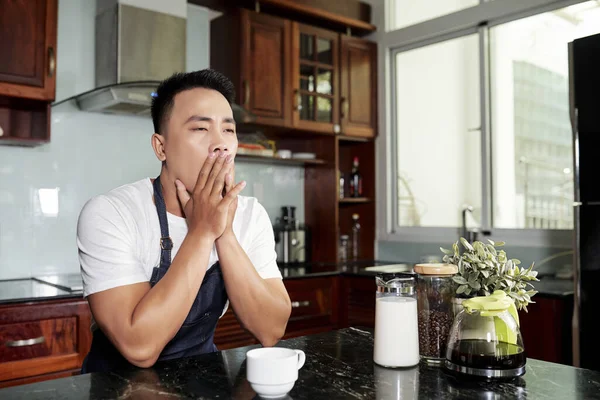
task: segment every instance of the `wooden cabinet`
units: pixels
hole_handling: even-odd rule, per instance
[[[54,100],[55,95],[56,61],[57,10],[57,0],[0,0],[0,74],[0,95],[40,100]]]
[[[287,326],[284,338],[295,337],[337,329],[339,321],[339,281],[338,277],[319,277],[299,279],[283,280],[292,303],[292,311]],[[254,337],[242,328],[230,307],[219,321],[215,333],[215,343],[220,350],[259,343]]]
[[[342,276],[341,291],[340,301],[343,306],[340,327],[360,326],[373,328],[375,324],[375,300],[376,286],[374,277],[368,276],[363,277],[357,276]]]
[[[322,332],[337,328],[339,316],[338,286],[339,284],[337,277],[326,277],[316,278],[296,279],[286,280],[284,282],[292,303],[292,312],[286,330],[286,338],[305,335],[311,333]]]
[[[49,141],[50,133],[50,103],[55,97],[56,67],[57,0],[0,0],[0,144],[25,145],[36,145]]]
[[[519,311],[520,328],[527,357],[552,362],[572,365],[572,330],[571,326],[573,311],[573,296],[548,297],[538,294],[532,299],[536,302],[528,306],[528,312]]]
[[[257,116],[256,124],[273,126],[320,134],[338,134],[371,138],[375,136],[376,116],[376,44],[362,39],[264,14],[242,9],[221,16],[211,22],[211,67],[225,73],[234,83],[239,92],[237,98],[238,103]]]
[[[89,351],[92,336],[90,331],[91,315],[87,302],[83,299],[71,299],[36,303],[5,305],[0,306],[0,387],[28,383],[46,379],[72,375],[79,373],[83,360]]]
[[[297,23],[293,23],[292,44],[292,75],[294,98],[293,126],[300,129],[332,134],[339,133],[339,35],[334,32]]]
[[[290,67],[291,21],[267,15],[255,13],[241,8],[233,13],[224,15],[211,22],[211,67],[227,75],[235,84],[237,91],[237,103],[258,117],[255,123],[278,126],[288,126],[291,122],[291,104]]]
[[[234,348],[258,343],[258,341],[240,325],[230,305],[227,311],[219,320],[215,331],[214,342],[218,349],[222,350]]]
[[[377,117],[377,73],[376,69],[377,49],[376,43],[343,35],[341,35],[341,96],[340,101],[341,123],[341,130],[344,135],[370,138],[375,136]]]

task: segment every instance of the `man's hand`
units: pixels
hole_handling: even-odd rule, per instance
[[[187,189],[181,181],[176,180],[177,194],[187,219],[190,235],[200,235],[212,241],[218,239],[224,232],[229,224],[228,217],[231,204],[237,200],[237,196],[245,186],[246,182],[241,182],[228,190],[226,196],[222,196],[226,181],[233,182],[231,173],[233,166],[233,155],[226,155],[222,153],[210,153],[200,171],[194,188],[190,195]]]
[[[237,208],[238,202],[237,195],[236,193],[235,199],[232,200],[228,208],[227,221],[225,230],[222,236],[227,235],[233,234],[233,222]],[[228,195],[234,187],[233,183],[235,178],[235,167],[233,167],[231,173],[226,175],[225,184],[225,188],[224,193]]]

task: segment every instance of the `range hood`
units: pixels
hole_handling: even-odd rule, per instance
[[[95,28],[95,89],[77,97],[77,102],[81,110],[117,114],[149,115],[152,96],[161,80],[176,72],[185,71],[186,53],[186,15],[175,15],[131,5],[132,1],[114,0],[97,0]]]
[[[176,72],[186,71],[186,1],[150,2],[143,0],[97,0],[95,35],[95,89],[81,94],[75,97],[79,108],[84,111],[131,115],[150,115],[152,97],[161,81]],[[232,104],[235,120],[240,123],[254,121],[254,116],[238,105]],[[148,9],[144,7],[152,2],[158,9]]]

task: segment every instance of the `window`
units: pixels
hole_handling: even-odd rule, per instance
[[[515,0],[491,1],[457,1],[411,2],[407,0],[391,0],[395,30],[384,34],[382,41],[391,52],[393,83],[390,88],[392,97],[391,134],[382,145],[390,148],[392,173],[384,172],[384,179],[395,187],[386,197],[393,219],[387,213],[387,237],[399,239],[438,240],[442,236],[456,238],[457,228],[462,226],[462,212],[468,205],[474,209],[466,224],[486,229],[503,229],[501,236],[515,235],[533,245],[537,238],[566,246],[573,221],[572,131],[569,118],[568,43],[577,38],[600,33],[600,1],[583,1],[574,5],[568,0],[560,7],[561,0],[540,0],[536,7]],[[409,26],[436,17],[436,23]],[[532,231],[517,233],[520,229],[539,230],[539,234]]]
[[[391,2],[391,13],[390,30],[398,29],[415,24],[474,6],[479,4],[479,0],[423,0],[419,1],[411,0],[395,0]]]
[[[406,227],[460,227],[461,209],[467,204],[478,210],[481,206],[481,164],[479,63],[479,45],[477,34],[466,36],[396,54],[396,105],[398,225]]]
[[[493,215],[494,226],[499,228],[554,229],[572,229],[573,221],[572,206],[573,198],[572,147],[572,133],[569,114],[568,59],[568,43],[576,38],[600,32],[600,9],[597,2],[587,2],[504,24],[491,29],[491,73],[493,153]]]

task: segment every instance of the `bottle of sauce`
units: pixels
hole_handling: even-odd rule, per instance
[[[355,213],[352,216],[353,224],[352,222],[351,242],[352,256],[352,260],[355,261],[359,260],[361,255],[360,248],[360,233],[361,227],[359,221],[359,214]]]
[[[363,195],[362,184],[362,177],[359,171],[359,159],[356,155],[353,160],[353,165],[350,177],[350,197],[360,197]]]

